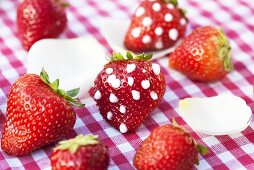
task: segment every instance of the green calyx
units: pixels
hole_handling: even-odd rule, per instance
[[[204,155],[208,153],[209,153],[209,152],[208,148],[204,146],[199,144],[190,136],[192,139],[194,143],[194,144],[196,147],[199,154]],[[185,132],[185,133],[189,134],[188,131],[183,128],[178,124],[174,118],[172,120],[172,124],[173,126],[178,128]],[[197,158],[196,163],[197,166],[199,164],[199,160]]]
[[[219,52],[219,58],[223,61],[224,67],[227,72],[229,72],[233,70],[232,58],[231,47],[226,36],[225,35],[222,29],[220,27],[219,32],[219,37],[218,39],[221,46],[221,48]]]
[[[124,57],[121,53],[117,53],[113,52],[112,56],[107,59],[110,61],[118,61],[137,60],[147,61],[151,59],[153,55],[152,53],[142,54],[140,54],[134,57],[130,52],[128,52],[126,53],[126,57]]]
[[[43,68],[40,74],[40,76],[41,80],[45,83],[56,93],[65,99],[70,103],[75,106],[79,107],[83,107],[86,105],[79,102],[77,97],[76,96],[78,95],[80,88],[73,89],[68,91],[65,91],[61,89],[59,89],[59,79],[57,79],[51,83],[49,80],[49,76],[48,75],[44,69],[45,68]]]
[[[164,3],[170,3],[174,5],[176,8],[178,5],[178,0],[163,0]]]
[[[62,7],[65,8],[70,6],[70,4],[69,3],[64,1],[65,0],[54,0],[54,2],[58,4]]]
[[[178,0],[162,0],[163,2],[168,4],[169,3],[176,7],[178,7]],[[187,11],[186,9],[179,8],[180,12],[181,12],[182,16],[186,17]]]
[[[209,152],[208,148],[202,145],[198,144],[195,146],[197,146],[198,152],[202,155],[204,155],[208,153]]]
[[[80,147],[90,145],[94,145],[99,143],[98,138],[98,136],[92,135],[87,135],[85,136],[81,134],[82,135],[79,135],[72,139],[68,140],[61,141],[59,142],[59,146],[55,147],[54,150],[68,150],[66,149],[70,150],[70,152],[74,154],[77,150]]]

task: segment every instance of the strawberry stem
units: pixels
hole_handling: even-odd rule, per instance
[[[49,80],[49,77],[47,73],[44,69],[43,67],[42,70],[40,74],[40,77],[42,81],[46,84],[56,93],[65,99],[70,103],[75,106],[80,107],[84,107],[85,105],[79,102],[77,97],[76,99],[77,94],[78,95],[80,88],[73,89],[68,91],[67,92],[61,89],[59,89],[59,79],[57,79],[51,83]]]
[[[74,154],[80,146],[94,145],[99,143],[98,138],[98,136],[92,135],[87,135],[85,136],[81,134],[72,139],[61,141],[59,142],[59,146],[55,147],[54,150],[65,150],[69,149],[71,153],[73,153]]]
[[[112,56],[107,59],[110,61],[119,61],[130,60],[134,60],[147,61],[151,59],[153,55],[154,54],[150,53],[144,54],[146,53],[140,54],[134,57],[130,52],[128,52],[126,53],[126,57],[124,57],[121,53],[117,53],[113,52]]]

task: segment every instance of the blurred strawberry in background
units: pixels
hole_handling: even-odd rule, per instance
[[[136,52],[144,52],[148,51],[165,49],[173,46],[178,40],[184,36],[186,29],[187,21],[188,21],[185,15],[185,11],[178,7],[178,3],[177,0],[157,0],[153,1],[144,1],[140,4],[132,18],[131,24],[129,28],[125,37],[124,44],[127,49]]]
[[[19,4],[17,11],[17,19],[18,33],[22,44],[25,49],[29,50],[30,48],[35,42],[44,38],[54,38],[58,36],[62,33],[65,28],[67,23],[67,19],[65,9],[69,5],[62,0],[24,0]]]

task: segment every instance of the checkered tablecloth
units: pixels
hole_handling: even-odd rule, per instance
[[[191,81],[175,71],[168,68],[168,59],[165,57],[155,61],[161,65],[167,81],[167,87],[165,95],[158,107],[141,126],[136,133],[123,135],[111,127],[101,116],[92,98],[88,98],[84,99],[86,108],[76,110],[77,114],[77,120],[73,131],[67,138],[73,137],[77,134],[95,134],[99,135],[101,140],[109,146],[111,160],[109,169],[113,170],[118,169],[129,170],[134,169],[132,161],[135,151],[139,145],[150,133],[154,128],[160,125],[170,123],[171,118],[176,117],[177,122],[190,131],[192,136],[201,144],[207,145],[210,149],[210,153],[205,156],[200,156],[200,164],[196,169],[214,169],[219,170],[230,169],[234,170],[239,169],[245,169],[254,170],[254,121],[252,121],[249,127],[241,133],[228,136],[210,136],[193,132],[191,128],[187,125],[177,113],[177,107],[179,99],[190,97],[199,97],[212,96],[225,93],[231,93],[241,97],[254,109],[253,91],[254,79],[254,4],[253,0],[207,0],[203,1],[199,0],[179,0],[182,7],[186,8],[188,12],[187,15],[190,21],[189,26],[190,31],[199,26],[208,25],[214,25],[221,26],[230,39],[233,50],[233,62],[235,67],[234,71],[218,82],[206,84]],[[2,132],[6,111],[6,102],[10,87],[14,80],[26,72],[27,52],[24,51],[17,36],[17,29],[15,20],[16,16],[16,7],[20,0],[0,0],[0,129]],[[103,17],[107,17],[129,19],[133,10],[139,2],[138,0],[68,0],[71,4],[67,11],[69,20],[68,27],[60,37],[67,38],[93,36],[103,45],[108,48],[100,30],[100,21]],[[49,157],[52,151],[52,145],[38,150],[27,156],[19,157],[9,156],[0,149],[0,169],[50,169],[50,162]]]

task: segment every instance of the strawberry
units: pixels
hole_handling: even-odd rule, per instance
[[[151,1],[145,0],[147,1],[142,1],[132,18],[132,20],[127,32],[124,40],[124,44],[126,48],[132,51],[140,52],[165,49],[173,46],[178,40],[184,36],[186,30],[187,20],[185,16],[184,11],[178,7],[177,0],[157,0]]]
[[[19,5],[17,9],[17,19],[18,33],[23,46],[27,50],[31,49],[30,48],[35,42],[44,38],[54,38],[60,35],[66,27],[67,19],[65,11],[65,7],[68,5],[62,0],[23,0]]]
[[[205,27],[200,27],[195,30],[187,37],[183,41],[170,56],[170,60],[169,63],[171,67],[181,72],[191,79],[206,82],[218,80],[225,76],[229,72],[233,69],[232,61],[231,56],[231,47],[226,37],[221,29],[219,30],[212,26],[203,26]]]
[[[165,92],[165,80],[163,75],[160,71],[160,65],[148,61],[152,56],[151,54],[137,56],[134,60],[133,56],[129,53],[127,53],[128,60],[123,57],[120,53],[116,54],[115,52],[111,58],[111,62],[105,65],[103,70],[99,73],[94,83],[94,98],[97,103],[100,112],[105,119],[117,129],[119,129],[121,133],[124,133],[136,130],[141,124],[144,120],[154,109],[158,104],[163,96]]]
[[[104,144],[98,141],[98,137],[96,136],[90,135],[86,136],[80,135],[72,139],[64,141],[61,141],[59,146],[56,147],[50,158],[52,170],[106,170],[109,164],[109,160],[108,147]]]
[[[150,135],[146,138],[138,149],[134,157],[134,166],[139,170],[148,170],[152,169],[163,170],[189,170],[193,169],[195,164],[198,164],[198,153],[205,154],[209,151],[207,148],[201,145],[198,145],[190,135],[184,130],[177,125],[164,125],[154,129]]]
[[[46,72],[43,69],[40,76],[33,74],[26,74],[15,81],[11,88],[8,98],[6,119],[3,132],[2,133],[1,147],[6,153],[14,155],[25,155],[39,148],[58,140],[63,137],[73,128],[75,122],[76,116],[72,105],[83,107],[84,105],[78,102],[76,98],[72,98],[78,95],[79,89],[70,90],[66,92],[62,89],[58,89],[59,81],[58,79],[51,83]]]

